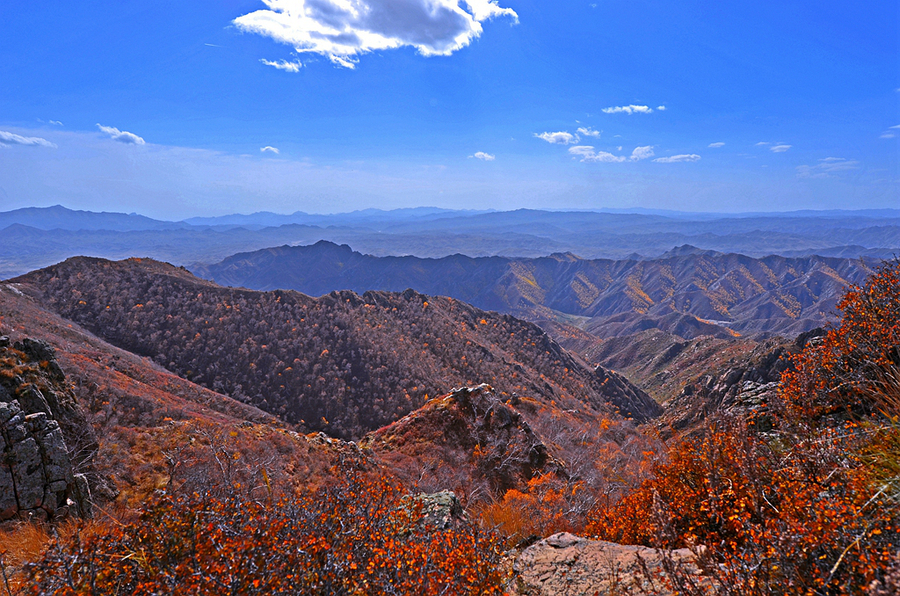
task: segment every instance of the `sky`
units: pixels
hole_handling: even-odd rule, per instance
[[[48,2],[0,2],[0,210],[60,204],[77,209],[134,212],[165,219],[261,211],[326,213],[421,206],[467,209],[571,209],[634,208],[726,212],[900,207],[900,5],[894,0],[795,2],[746,2],[623,0],[241,0]]]

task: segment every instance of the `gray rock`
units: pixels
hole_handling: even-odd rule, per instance
[[[40,507],[43,501],[44,493],[44,476],[41,453],[34,437],[29,437],[13,445],[11,461],[16,494],[20,509],[35,509]]]
[[[422,504],[422,523],[426,528],[439,530],[452,528],[456,523],[464,519],[464,509],[453,491],[440,491],[442,492],[427,494],[423,493],[415,497],[415,501]]]
[[[18,511],[18,504],[15,493],[15,488],[9,466],[5,461],[0,467],[0,521],[4,521],[13,518]]]
[[[51,415],[51,410],[44,396],[38,388],[33,385],[29,384],[20,388],[18,392],[18,400],[22,409],[26,414],[43,413]]]

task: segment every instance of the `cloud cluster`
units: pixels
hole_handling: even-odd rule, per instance
[[[263,0],[267,7],[239,17],[232,22],[242,31],[262,35],[291,46],[299,53],[312,53],[324,56],[339,66],[354,68],[359,55],[378,50],[396,49],[405,46],[414,47],[422,55],[449,55],[466,46],[483,33],[482,22],[495,17],[508,17],[518,23],[518,15],[514,10],[499,6],[496,0],[411,0]],[[264,62],[277,67],[275,63]]]
[[[694,154],[681,154],[668,157],[661,157],[653,160],[654,162],[663,163],[670,163],[693,162],[699,161],[701,158],[701,156]]]
[[[568,132],[561,131],[559,132],[553,132],[535,133],[534,136],[552,144],[561,144],[565,145],[577,143],[580,139],[578,136]]]
[[[496,156],[485,152],[479,151],[468,157],[473,157],[480,160],[485,161],[494,161]]]
[[[585,137],[594,137],[599,138],[603,132],[595,130],[591,127],[580,127],[577,129],[577,133]]]
[[[277,154],[275,155],[280,154],[280,150],[278,148],[270,146],[267,146],[260,148],[260,152],[263,153],[268,153],[266,152]]]
[[[145,144],[145,140],[141,137],[133,133],[125,131],[121,131],[114,127],[108,127],[97,123],[96,125],[101,132],[109,136],[112,140],[126,144],[143,145]]]
[[[833,177],[836,173],[859,169],[860,165],[858,161],[835,157],[828,157],[819,160],[818,164],[812,166],[806,165],[797,166],[797,175],[801,178],[828,178]]]
[[[51,148],[57,148],[57,145],[45,139],[38,137],[27,137],[5,131],[0,131],[0,146],[6,146],[12,144],[26,146],[39,146]]]
[[[629,115],[636,114],[648,114],[654,111],[651,107],[644,105],[635,105],[622,106],[616,106],[604,108],[601,111],[606,114],[611,114],[624,113]],[[662,105],[655,108],[659,111],[665,111],[666,107]]]
[[[653,156],[654,152],[652,146],[646,146],[636,147],[632,152],[630,156],[622,156],[603,151],[596,151],[593,146],[583,145],[579,145],[568,148],[570,154],[580,157],[582,162],[617,163],[621,163],[627,161],[639,161]]]
[[[277,69],[294,73],[298,72],[303,65],[298,61],[289,62],[285,60],[275,61],[271,61],[264,59],[260,59],[260,62],[268,66],[271,66]]]

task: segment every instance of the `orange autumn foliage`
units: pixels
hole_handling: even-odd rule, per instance
[[[264,503],[233,495],[221,498],[195,495],[179,498],[165,496],[144,509],[138,522],[105,526],[50,548],[41,561],[31,567],[32,593],[66,595],[112,593],[140,595],[163,594],[310,594],[480,595],[501,594],[502,575],[498,568],[500,553],[497,537],[466,523],[443,531],[423,526],[421,505],[389,480],[364,476],[351,470],[336,485],[275,503]]]
[[[844,313],[841,323],[795,358],[792,369],[783,376],[778,398],[768,405],[767,424],[757,427],[752,416],[743,420],[725,416],[712,423],[704,436],[679,442],[655,468],[654,476],[613,506],[594,510],[588,529],[593,535],[610,540],[668,547],[704,545],[706,568],[720,581],[719,594],[862,594],[895,571],[895,556],[900,548],[900,425],[900,376],[897,372],[900,337],[900,262],[883,265],[861,288],[850,288],[840,305]]]

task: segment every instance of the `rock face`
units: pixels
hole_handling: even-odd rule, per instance
[[[430,401],[420,409],[392,424],[367,435],[360,443],[361,447],[375,453],[397,473],[407,472],[413,476],[446,473],[455,469],[459,475],[473,474],[476,479],[489,484],[493,493],[502,494],[507,490],[520,486],[536,475],[549,472],[565,476],[566,472],[560,462],[554,459],[541,439],[517,410],[498,399],[489,385],[458,388],[447,395]],[[456,486],[460,478],[443,481],[434,481],[433,486]]]
[[[765,424],[769,402],[777,393],[781,376],[791,365],[790,358],[802,350],[806,344],[817,341],[825,333],[821,328],[800,335],[792,342],[778,339],[768,340],[760,344],[742,360],[720,370],[704,374],[684,386],[681,393],[665,404],[665,412],[655,423],[666,432],[692,432],[700,428],[706,418],[717,413],[731,414],[741,416],[754,415],[758,424]]]
[[[711,580],[702,576],[695,562],[694,554],[687,548],[662,553],[647,547],[622,545],[601,541],[589,540],[567,533],[558,533],[536,543],[524,550],[515,561],[509,593],[520,596],[556,596],[569,595],[654,594],[664,596],[677,593],[668,580],[665,568],[667,563],[681,569],[693,583],[708,587]]]
[[[65,384],[65,377],[56,360],[54,350],[46,343],[29,339],[11,345],[7,337],[0,339],[0,470],[0,521],[16,518],[45,520],[74,515],[88,517],[91,513],[90,484],[86,473],[76,473],[76,469],[85,472],[90,472],[90,460],[96,450],[97,440]],[[73,452],[72,445],[78,445],[78,452]]]

